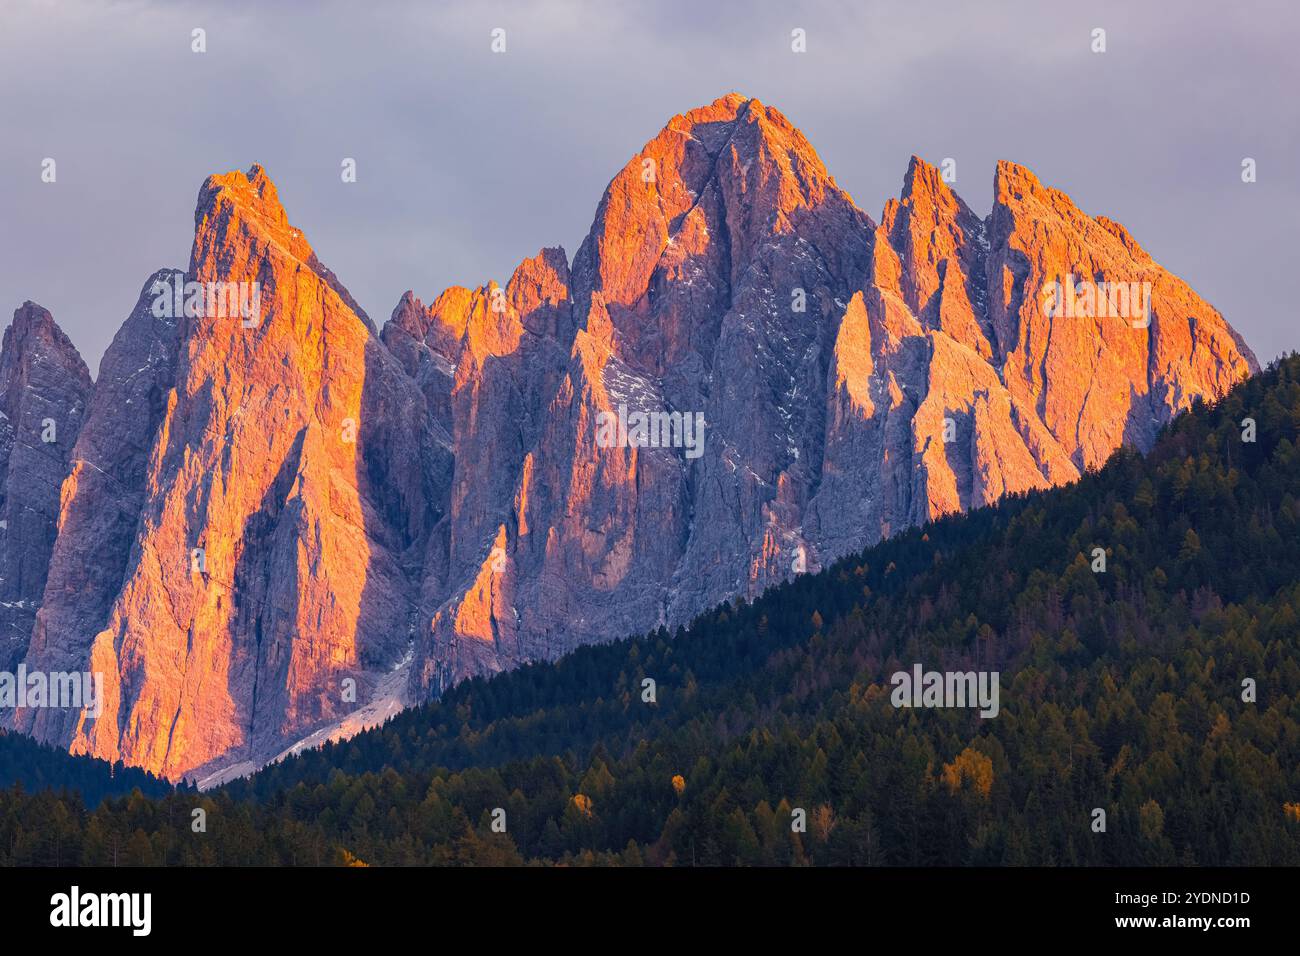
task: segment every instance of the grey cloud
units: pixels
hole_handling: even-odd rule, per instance
[[[0,223],[0,305],[8,311],[29,297],[51,309],[94,367],[149,272],[187,262],[194,198],[204,176],[261,162],[274,177],[291,217],[367,310],[383,320],[407,287],[428,299],[447,285],[504,281],[520,259],[557,242],[573,254],[609,178],[672,116],[735,89],[777,106],[802,128],[839,181],[874,218],[899,188],[909,155],[958,160],[958,191],[981,214],[989,209],[994,162],[1004,157],[1026,165],[1091,212],[1122,221],[1152,254],[1218,306],[1264,360],[1300,344],[1287,285],[1295,270],[1290,226],[1299,210],[1295,39],[1300,13],[1288,3],[1043,4],[1039,2],[739,3],[189,3],[8,0],[0,10]],[[1238,172],[1244,155],[1259,161],[1259,183],[1242,185]],[[358,159],[359,183],[340,183],[342,157]],[[489,31],[506,28],[509,53],[489,53]],[[58,160],[58,184],[40,183],[40,160]],[[1108,30],[1108,53],[1089,53],[1093,27]],[[793,27],[808,31],[808,54],[789,52]],[[193,27],[207,30],[208,54],[189,52]]]

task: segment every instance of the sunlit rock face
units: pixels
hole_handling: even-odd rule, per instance
[[[1022,168],[1003,162],[995,173],[993,214],[978,218],[932,166],[915,157],[878,226],[836,185],[803,135],[777,110],[735,94],[674,119],[616,174],[574,259],[565,294],[575,332],[560,386],[523,403],[542,414],[540,437],[508,473],[516,483],[512,505],[457,542],[462,557],[435,593],[446,596],[422,632],[413,673],[417,694],[439,691],[457,680],[662,625],[672,628],[721,600],[748,595],[912,525],[1019,492],[1074,480],[1124,442],[1146,448],[1158,428],[1198,396],[1217,397],[1256,366],[1253,357],[1216,311],[1152,261],[1117,223],[1089,217]],[[599,418],[621,407],[704,413],[704,452],[697,459],[676,448],[599,446]],[[1151,285],[1148,325],[1115,316],[1047,316],[1043,289],[1070,278]],[[464,318],[430,324],[429,348],[443,352],[444,328],[464,329]]]
[[[437,441],[424,396],[335,277],[317,261],[302,234],[291,226],[263,169],[209,178],[200,192],[188,280],[195,283],[258,284],[260,305],[255,315],[180,314],[175,328],[154,319],[149,287],[105,362],[89,429],[73,452],[74,472],[65,486],[55,570],[28,657],[29,668],[73,663],[108,677],[100,717],[44,709],[20,714],[20,726],[84,751],[176,776],[217,761],[258,755],[311,727],[355,709],[378,679],[403,658],[414,625],[424,541],[437,518],[437,479],[449,471],[450,457]],[[76,582],[110,538],[121,570],[115,587],[83,603]],[[140,416],[122,423],[122,395],[140,397]],[[155,364],[133,353],[152,337]],[[125,369],[138,359],[144,366],[147,385]]]
[[[381,333],[290,224],[263,169],[211,177],[200,191],[192,256],[181,282],[258,287],[256,316],[167,313],[152,290],[177,278],[167,270],[152,276],[109,352],[56,477],[43,593],[32,584],[34,622],[10,650],[34,668],[101,671],[107,678],[103,714],[22,710],[13,723],[45,739],[175,776],[253,769],[299,740],[342,736],[458,682],[660,626],[673,628],[720,601],[746,596],[939,515],[1075,479],[1123,444],[1148,448],[1157,429],[1198,397],[1217,398],[1257,364],[1222,316],[1152,260],[1118,223],[1088,216],[1021,166],[998,164],[992,214],[980,219],[933,168],[915,156],[878,225],[837,185],[803,135],[777,110],[734,93],[674,119],[612,179],[574,259],[551,247],[522,262],[507,282],[401,298]]]

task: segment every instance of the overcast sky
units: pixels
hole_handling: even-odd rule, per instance
[[[205,176],[261,162],[275,181],[290,217],[368,312],[381,323],[408,287],[428,301],[447,285],[505,281],[521,259],[550,244],[574,254],[609,178],[672,117],[734,89],[777,107],[804,131],[838,181],[874,219],[899,188],[910,155],[957,159],[957,191],[982,216],[990,209],[994,163],[1003,158],[1025,164],[1087,211],[1120,220],[1160,263],[1183,277],[1234,324],[1263,361],[1300,346],[1300,319],[1291,285],[1300,277],[1300,106],[1300,6],[1293,2],[975,0],[591,3],[212,2],[0,1],[0,319],[29,298],[51,309],[93,370],[151,271],[187,265],[197,191]],[[358,182],[341,183],[342,158],[357,159]],[[1258,182],[1241,183],[1242,158],[1257,160]],[[1091,31],[1106,29],[1107,53],[1091,53]],[[806,30],[807,53],[790,52],[793,28]],[[194,28],[206,30],[207,53],[190,52]],[[506,53],[491,52],[491,31],[505,28]],[[40,181],[45,157],[57,162],[57,182]]]

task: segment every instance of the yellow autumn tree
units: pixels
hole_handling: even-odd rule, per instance
[[[685,788],[685,781],[682,775],[678,774],[673,776],[671,779],[671,783],[675,793],[679,796],[682,794]]]
[[[1158,802],[1153,799],[1150,799],[1139,808],[1139,830],[1145,838],[1152,841],[1159,840],[1163,833],[1164,813]]]
[[[828,805],[824,804],[814,808],[811,819],[811,831],[819,843],[826,843],[836,825],[836,821],[833,809]]]
[[[993,771],[991,758],[967,746],[951,763],[944,765],[941,774],[942,781],[954,794],[966,786],[985,798],[989,797],[993,780]]]

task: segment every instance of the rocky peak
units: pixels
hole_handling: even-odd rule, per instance
[[[1011,396],[1036,408],[1038,416],[1078,468],[1097,468],[1120,443],[1149,448],[1159,427],[1174,414],[1189,407],[1194,395],[1219,395],[1259,367],[1254,356],[1218,312],[1179,278],[1156,264],[1121,225],[1108,218],[1087,216],[1064,192],[1043,185],[1031,171],[1004,160],[997,165],[988,237],[988,315],[1003,360],[1002,377]]]
[[[288,218],[262,167],[210,177],[200,191],[189,281],[260,283],[257,322],[212,315],[155,319],[145,291],[106,357],[63,493],[44,505],[60,528],[27,660],[114,675],[100,720],[29,715],[22,727],[48,740],[171,774],[254,767],[299,739],[336,736],[463,679],[659,626],[674,627],[718,602],[756,593],[910,526],[1012,494],[1072,480],[1123,444],[1147,448],[1158,428],[1197,397],[1218,398],[1256,364],[1220,314],[1154,261],[1116,221],[1087,215],[1020,165],[997,165],[992,215],[981,221],[934,167],[915,156],[878,225],[836,184],[803,134],[775,108],[735,93],[673,118],[611,179],[571,266],[558,246],[523,260],[506,283],[445,289],[429,306],[408,291],[380,335]],[[1066,281],[1138,285],[1143,316],[1050,313],[1044,292]],[[15,380],[8,355],[24,350],[6,340],[0,382]],[[63,354],[53,333],[35,352]],[[38,321],[21,338],[44,342]]]
[[[272,243],[316,274],[341,298],[351,312],[373,331],[377,331],[369,317],[333,273],[319,261],[302,231],[292,226],[280,201],[276,187],[261,164],[254,164],[247,172],[237,171],[208,177],[201,187],[196,205],[194,254],[231,244],[240,245],[249,236],[256,235],[265,243]],[[229,282],[241,279],[252,282],[257,276],[231,276]],[[190,273],[197,274],[193,258]]]
[[[507,288],[507,299],[511,309],[519,316],[523,326],[535,335],[548,336],[566,348],[574,332],[572,312],[570,268],[563,247],[544,248],[535,256],[522,262],[512,276]]]
[[[71,375],[89,384],[89,373],[76,348],[46,309],[31,301],[25,301],[13,314],[12,320],[4,335],[4,353],[15,366],[29,370],[34,364],[48,362],[68,370]]]
[[[471,290],[453,286],[440,294],[434,302],[427,306],[409,290],[403,295],[383,330],[384,340],[396,354],[402,353],[402,347],[397,344],[400,339],[425,346],[452,363],[457,360],[469,313],[468,302]]]
[[[38,732],[87,751],[173,775],[209,764],[265,760],[285,738],[338,718],[353,708],[344,680],[368,693],[402,658],[420,581],[405,568],[412,555],[419,556],[439,511],[437,477],[445,471],[423,396],[285,214],[265,170],[257,168],[208,178],[199,195],[188,280],[205,285],[257,284],[260,308],[252,318],[206,311],[177,323],[173,364],[160,359],[151,383],[166,395],[132,425],[148,431],[119,436],[120,446],[150,448],[142,473],[137,459],[118,461],[116,470],[135,477],[135,488],[85,479],[68,488],[65,522],[84,531],[69,537],[70,559],[131,522],[133,540],[107,609],[78,617],[65,609],[66,597],[47,596],[49,624],[28,657],[73,656],[109,676],[103,715],[48,727],[40,714],[33,718]],[[161,353],[169,348],[142,298],[130,320],[139,343],[154,335]],[[135,393],[110,374],[103,396]],[[102,457],[112,423],[103,420],[94,439]],[[110,529],[97,515],[116,511],[125,517]]]
[[[682,622],[716,601],[757,590],[910,525],[1018,492],[1071,480],[1101,452],[1127,440],[1142,446],[1176,406],[1141,398],[1150,388],[1146,367],[1116,327],[1107,371],[1139,398],[1129,407],[1106,407],[1100,387],[1072,391],[1077,372],[1058,367],[1059,396],[1003,367],[1020,356],[1020,315],[1008,318],[1007,297],[1029,295],[1025,268],[1044,232],[1083,231],[1075,243],[1122,272],[1141,260],[1135,244],[1109,220],[1090,220],[1024,168],[1003,163],[995,175],[995,216],[982,221],[929,163],[913,156],[899,198],[888,203],[879,228],[837,187],[802,134],[776,110],[736,93],[672,119],[611,181],[573,265],[571,281],[578,327],[567,371],[551,401],[535,448],[525,445],[513,509],[474,529],[480,560],[491,547],[502,550],[500,577],[487,578],[478,563],[435,616],[415,676],[435,691],[462,674],[494,670],[599,636]],[[656,449],[600,446],[593,441],[595,423],[617,409],[703,414],[708,452],[697,460]],[[1132,422],[1143,415],[1153,424],[1080,437],[1072,426],[1087,425],[1104,409]],[[1200,380],[1215,395],[1244,372],[1217,337],[1223,357],[1210,363],[1226,380]],[[1096,353],[1077,328],[1054,331],[1080,355]],[[471,495],[452,503],[453,515],[475,501]],[[1172,374],[1180,380],[1202,374],[1185,367]]]
[[[900,200],[889,202],[882,218],[881,236],[898,257],[897,267],[886,274],[878,269],[876,283],[886,289],[898,292],[926,328],[939,329],[987,358],[992,355],[991,330],[984,317],[986,237],[984,224],[943,180],[940,170],[913,155],[906,174]]]
[[[136,541],[155,435],[165,413],[176,370],[180,320],[153,314],[158,285],[185,281],[183,271],[162,268],[145,281],[136,304],[104,354],[85,417],[70,456],[70,466],[56,510],[58,532],[48,561],[48,577],[26,657],[29,669],[51,672],[83,671],[88,665],[87,637],[105,628]],[[44,739],[70,741],[79,727],[79,714],[53,709],[19,711],[14,726]]]
[[[92,386],[89,373],[78,352],[47,310],[29,300],[16,310],[0,345],[0,670],[11,670],[24,654],[44,589],[57,528],[60,488],[68,470],[68,457],[79,433]]]

